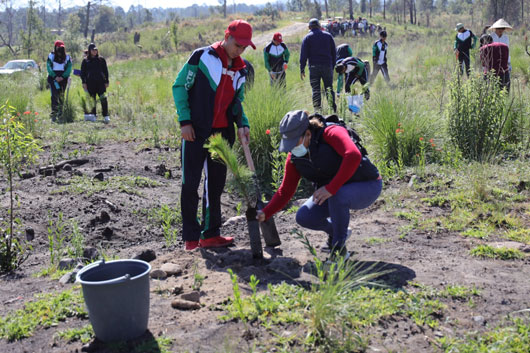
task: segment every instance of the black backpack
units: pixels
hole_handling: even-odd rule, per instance
[[[351,139],[357,147],[361,153],[362,159],[358,169],[354,175],[354,181],[358,181],[373,180],[378,178],[380,174],[376,166],[372,163],[368,157],[368,153],[365,147],[361,143],[361,139],[357,132],[351,127],[346,124],[344,120],[340,119],[336,114],[330,115],[325,117],[319,114],[315,114],[309,117],[310,118],[317,117],[325,126],[336,125],[341,126],[346,129]]]
[[[344,120],[340,119],[336,114],[330,115],[325,117],[319,114],[315,114],[311,116],[310,115],[309,119],[316,117],[323,123],[327,126],[333,125],[337,125],[341,126],[347,130],[350,137],[357,147],[361,153],[363,157],[369,155],[366,149],[361,143],[362,140],[356,131],[345,123]]]

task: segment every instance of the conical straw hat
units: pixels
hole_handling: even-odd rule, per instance
[[[509,25],[508,22],[503,19],[499,19],[489,28],[495,30],[493,29],[503,28],[507,30],[511,30],[513,29],[512,26]]]

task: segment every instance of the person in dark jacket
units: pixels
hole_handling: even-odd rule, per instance
[[[353,52],[349,44],[345,43],[336,47],[336,60],[339,61],[345,59],[345,58],[353,56]],[[344,84],[344,75],[342,74],[338,74],[337,77],[337,95],[340,95],[341,92]]]
[[[182,136],[181,155],[182,186],[181,191],[182,234],[186,250],[191,251],[198,247],[207,248],[224,247],[233,243],[233,237],[220,236],[220,229],[222,224],[221,197],[226,180],[227,169],[224,164],[213,159],[204,145],[209,137],[215,134],[220,134],[232,145],[235,141],[234,123],[238,126],[237,135],[242,143],[249,143],[249,123],[241,104],[244,98],[246,74],[245,65],[241,55],[248,46],[256,48],[252,41],[252,26],[244,20],[236,20],[231,22],[225,32],[224,40],[215,43],[210,46],[196,49],[181,69],[173,85],[173,94]],[[203,171],[205,175],[202,215],[202,225],[197,218],[199,197],[197,192],[200,184]]]
[[[361,85],[365,86],[368,82],[369,74],[369,65],[368,61],[364,62],[360,59],[356,57],[349,57],[342,60],[338,60],[335,69],[336,73],[340,75],[346,75],[345,92],[350,94],[351,90],[351,86],[356,82],[359,81]],[[365,87],[364,90],[365,99],[369,100],[370,96],[370,92],[368,87]]]
[[[104,123],[109,123],[110,119],[108,109],[108,103],[106,95],[106,90],[109,85],[109,75],[107,65],[105,59],[99,56],[97,47],[92,42],[88,47],[86,58],[83,60],[81,68],[81,77],[84,91],[89,93],[89,94],[92,99],[92,108],[90,114],[85,114],[85,121],[96,121],[96,107],[97,103],[96,99],[96,95],[98,96],[102,106],[102,113],[104,117]]]
[[[463,75],[464,65],[468,78],[470,74],[470,56],[469,51],[475,47],[477,41],[477,37],[473,33],[471,30],[465,28],[463,24],[459,23],[456,27],[456,31],[458,32],[455,37],[454,48],[455,53],[457,57],[459,65],[460,74]]]
[[[65,46],[63,41],[57,40],[54,44],[54,50],[49,55],[47,61],[47,69],[48,75],[47,79],[51,92],[51,118],[54,122],[57,120],[59,111],[59,105],[64,102],[64,95],[72,69],[72,62],[70,56],[66,54]]]
[[[273,35],[272,41],[264,49],[264,60],[266,69],[269,73],[271,85],[278,85],[285,88],[285,81],[287,65],[290,57],[290,53],[285,43],[283,43],[283,39],[281,33],[278,32]]]
[[[336,111],[335,99],[333,89],[333,69],[336,59],[336,49],[334,40],[331,34],[322,31],[318,20],[314,18],[309,21],[309,27],[310,31],[304,38],[302,42],[300,57],[300,73],[302,81],[305,77],[305,72],[306,62],[309,61],[309,77],[312,90],[312,99],[315,110],[321,111],[321,80],[323,82],[329,105]]]
[[[386,31],[380,31],[380,39],[374,43],[373,48],[373,70],[370,79],[370,85],[374,82],[377,75],[379,71],[381,71],[386,82],[388,83],[390,82],[389,73],[388,75],[387,56],[388,44],[386,41],[387,35]]]
[[[327,232],[329,249],[339,250],[342,255],[346,253],[345,243],[347,239],[351,209],[363,209],[373,204],[382,191],[382,179],[376,167],[363,155],[344,127],[338,124],[328,123],[319,115],[308,116],[307,112],[298,110],[289,112],[280,121],[280,133],[282,137],[279,148],[280,152],[287,152],[284,177],[280,187],[265,208],[258,212],[257,220],[264,221],[283,208],[294,195],[299,181],[303,177],[314,183],[316,192],[301,206],[296,215],[296,222],[302,226],[314,230]]]

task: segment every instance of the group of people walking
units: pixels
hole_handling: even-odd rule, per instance
[[[377,33],[384,29],[378,24],[371,23],[370,24],[366,18],[359,17],[351,20],[345,20],[341,19],[337,20],[328,19],[328,22],[324,24],[322,28],[333,36],[335,37],[339,35],[345,36],[351,33],[352,36],[361,36],[368,35],[373,36]]]
[[[388,44],[386,41],[388,32],[381,30],[379,34],[380,38],[372,46],[372,61],[374,69],[371,75],[369,62],[354,56],[351,47],[347,44],[343,44],[336,47],[334,39],[328,32],[323,31],[318,19],[310,19],[309,24],[309,33],[303,38],[300,56],[300,74],[303,81],[305,77],[305,69],[308,62],[309,69],[309,77],[312,90],[313,106],[316,111],[321,111],[321,86],[323,82],[325,94],[328,98],[329,106],[336,112],[335,94],[333,88],[333,69],[338,74],[337,85],[337,94],[341,93],[343,85],[346,93],[351,93],[351,86],[357,82],[364,86],[369,83],[373,83],[380,70],[386,82],[391,82],[388,72],[387,59]],[[367,100],[370,96],[370,90],[366,85],[363,93]]]

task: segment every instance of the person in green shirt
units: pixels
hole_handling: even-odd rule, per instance
[[[266,69],[269,73],[271,85],[277,85],[285,87],[286,83],[285,81],[287,65],[290,57],[290,53],[283,40],[281,33],[278,32],[273,35],[272,41],[264,49],[264,60]]]
[[[458,32],[455,37],[454,48],[455,54],[457,57],[460,73],[462,76],[464,67],[465,66],[467,76],[469,77],[470,73],[470,56],[469,51],[475,47],[477,41],[477,37],[473,33],[471,30],[465,28],[462,23],[457,23],[455,30]]]
[[[72,62],[70,56],[66,54],[65,46],[63,41],[57,40],[54,44],[54,51],[49,54],[47,61],[47,68],[48,76],[47,80],[51,91],[51,119],[55,122],[58,115],[58,106],[64,102],[64,95],[72,69]]]

